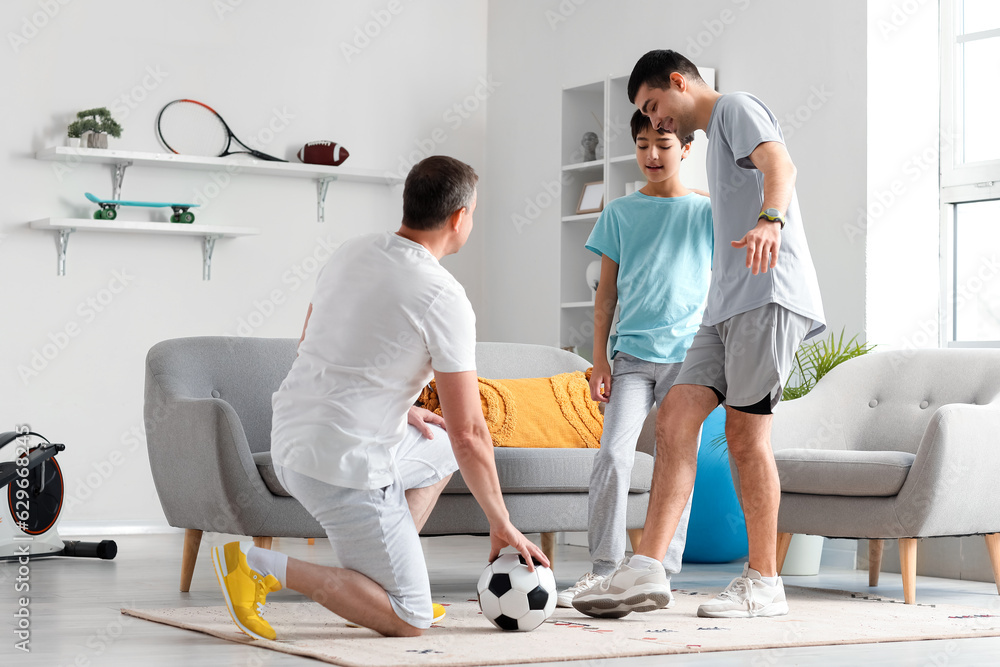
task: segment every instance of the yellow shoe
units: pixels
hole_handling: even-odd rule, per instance
[[[446,615],[446,609],[442,604],[433,603],[432,606],[433,610],[432,615],[432,623],[437,623],[444,619]]]
[[[232,542],[212,549],[212,560],[229,613],[237,627],[252,638],[275,640],[276,633],[267,621],[260,615],[268,593],[279,590],[283,587],[273,575],[263,576],[248,566],[244,549],[250,547],[253,543]]]

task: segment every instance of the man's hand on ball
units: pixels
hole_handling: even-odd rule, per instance
[[[502,549],[507,546],[512,546],[523,556],[530,571],[534,571],[534,564],[536,560],[546,567],[550,567],[550,563],[540,548],[529,540],[508,521],[498,526],[491,526],[490,536],[491,548],[489,559],[491,563],[498,558]]]
[[[434,439],[433,433],[427,424],[433,424],[445,430],[445,422],[443,418],[435,413],[420,407],[415,406],[411,406],[408,411],[407,420],[409,424],[415,426],[426,439]]]
[[[776,266],[779,250],[781,244],[780,223],[760,219],[755,227],[748,232],[741,240],[730,243],[735,248],[746,248],[747,252],[746,267],[751,269],[752,274],[756,275],[761,272],[766,273],[768,269]]]

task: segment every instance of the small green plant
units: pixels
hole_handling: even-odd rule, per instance
[[[80,138],[85,132],[106,133],[115,138],[119,138],[122,131],[121,125],[112,118],[111,113],[107,108],[102,107],[77,112],[77,119],[68,126],[67,131],[69,138]]]
[[[844,332],[842,329],[839,338],[832,332],[828,339],[802,345],[796,353],[794,367],[782,392],[782,400],[791,400],[802,397],[814,388],[817,382],[836,366],[848,360],[869,353],[875,346],[858,341],[858,334],[844,342]]]

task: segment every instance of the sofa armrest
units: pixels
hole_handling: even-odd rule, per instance
[[[164,400],[161,394],[153,399],[147,394],[144,413],[148,454],[155,487],[168,522],[173,526],[254,536],[269,513],[274,501],[256,469],[238,414],[226,401],[214,398],[186,398],[174,397]]]
[[[1000,515],[995,511],[1000,502],[1000,487],[997,483],[999,445],[996,440],[1000,431],[1000,405],[949,404],[940,407],[932,417],[922,438],[909,474],[897,497],[896,514],[904,533],[915,536],[979,534],[986,532],[1000,532]]]

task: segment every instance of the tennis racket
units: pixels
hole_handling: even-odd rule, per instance
[[[156,123],[158,136],[163,145],[174,154],[222,157],[237,154],[248,154],[261,160],[283,162],[288,161],[267,154],[248,146],[235,135],[220,114],[204,103],[188,99],[178,99],[167,104],[159,112]]]

